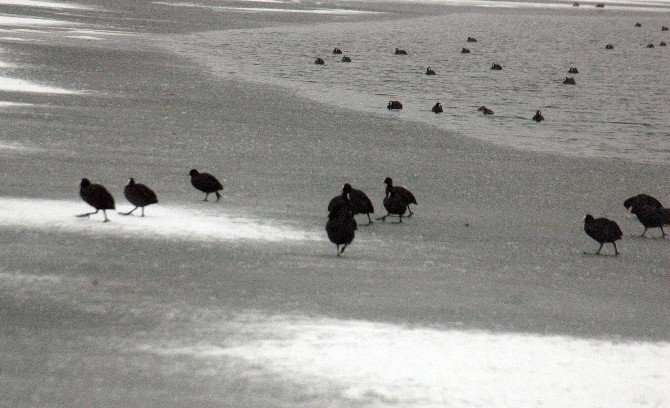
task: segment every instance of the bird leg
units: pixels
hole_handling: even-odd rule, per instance
[[[399,222],[397,223],[402,223],[403,222],[402,219],[403,216],[401,215],[399,215]]]
[[[110,220],[107,217],[106,212],[107,211],[103,209],[104,219],[103,223],[104,222],[108,222]]]
[[[336,244],[337,252],[337,257],[340,257],[340,253],[339,244]]]
[[[144,217],[144,207],[141,207],[141,217]]]
[[[340,249],[340,254],[344,252],[344,251],[347,246],[347,244],[344,244],[341,250]]]
[[[388,214],[382,217],[376,218],[378,220],[385,221],[386,217],[387,217],[391,214],[389,212]]]
[[[600,246],[598,250],[595,254],[600,254],[601,250],[602,250],[604,243],[600,243]]]
[[[90,217],[92,215],[97,214],[99,210],[97,208],[95,212],[86,213],[77,215],[75,216],[77,217]]]
[[[619,255],[619,253],[617,249],[616,243],[614,242],[612,242],[615,250],[615,256]]]
[[[206,193],[206,196],[204,200],[202,201],[208,201],[208,197],[209,193]]]
[[[641,237],[645,237],[645,235],[648,229],[646,226],[643,232],[640,236]]]
[[[408,212],[409,210],[409,216],[408,214],[407,218],[411,217],[414,213],[412,212],[410,207],[408,203],[407,208]]]
[[[216,192],[215,193],[217,198],[216,201],[219,202],[222,196],[221,195],[218,191]]]
[[[664,231],[663,226],[660,227],[662,232],[662,236],[663,238],[667,235],[666,234]]]
[[[373,223],[373,222],[370,216],[370,213],[367,213],[368,218],[369,220],[368,225]]]
[[[130,211],[125,213],[121,212],[118,214],[125,215],[129,215],[133,213],[131,212],[134,212],[138,207],[136,206],[135,208]]]

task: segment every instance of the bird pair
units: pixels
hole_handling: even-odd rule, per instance
[[[109,221],[105,210],[115,210],[115,202],[113,197],[105,187],[99,184],[91,183],[89,179],[83,178],[80,183],[80,195],[85,202],[95,208],[95,212],[86,213],[77,215],[77,217],[88,217],[97,213],[102,209],[104,216],[104,223]],[[144,207],[158,202],[155,192],[143,184],[137,183],[131,177],[124,189],[124,194],[127,200],[136,207],[128,212],[119,214],[126,215],[130,215],[138,208],[142,209],[141,216],[144,216]]]

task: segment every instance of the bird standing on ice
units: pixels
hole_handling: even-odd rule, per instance
[[[336,245],[338,258],[343,253],[346,247],[353,241],[357,227],[348,193],[343,192],[342,195],[335,198],[329,203],[329,209],[328,220],[326,226],[326,230],[329,240]],[[340,251],[340,245],[343,245],[342,249]]]
[[[214,192],[217,198],[217,202],[221,199],[221,195],[219,191],[223,190],[223,185],[212,175],[208,173],[199,173],[196,169],[192,169],[189,173],[191,177],[191,182],[194,187],[202,192],[206,193],[206,198],[202,201],[208,201],[208,195]]]
[[[124,213],[119,213],[123,215],[130,215],[140,206],[142,210],[140,215],[144,218],[144,207],[158,202],[155,192],[145,185],[140,183],[135,183],[135,179],[130,178],[124,189],[124,194],[126,198],[131,204],[135,206],[131,211]]]
[[[616,222],[605,218],[595,218],[591,215],[587,214],[584,219],[584,229],[587,234],[588,235],[601,244],[596,254],[600,254],[604,243],[612,243],[615,250],[615,255],[619,254],[615,241],[622,238],[622,231]]]
[[[103,210],[104,218],[104,223],[109,221],[106,214],[106,210],[111,210],[115,209],[115,203],[113,197],[105,187],[99,184],[92,184],[89,179],[83,178],[80,183],[80,196],[85,202],[95,208],[96,211],[77,215],[77,217],[89,217],[90,215],[97,214],[99,210]]]

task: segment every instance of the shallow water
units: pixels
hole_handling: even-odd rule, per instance
[[[548,8],[493,11],[444,6],[451,14],[403,21],[356,23],[230,31],[195,35],[183,39],[183,51],[223,76],[283,86],[311,99],[345,108],[407,120],[420,121],[469,136],[516,148],[592,157],[619,157],[645,162],[667,162],[670,158],[668,119],[670,112],[670,78],[667,68],[670,57],[667,47],[658,47],[661,40],[668,42],[668,35],[659,28],[668,21],[668,12],[611,11],[600,13],[587,9],[559,11]],[[402,112],[386,112],[386,102],[399,99],[404,105]],[[339,62],[342,56],[329,54],[336,46],[352,59],[351,63]],[[546,122],[538,124],[530,120],[536,110],[542,110]],[[439,116],[430,112],[431,106],[439,101],[446,111]],[[475,110],[483,104],[496,114],[486,118]],[[392,55],[396,46],[409,51],[407,56]],[[576,78],[576,85],[565,85],[561,82],[568,76]],[[438,73],[434,76],[423,75],[428,65]],[[326,59],[323,66],[312,64],[316,56]],[[489,70],[493,62],[501,64],[503,71]],[[568,74],[569,67],[578,67],[579,74]],[[459,53],[463,46],[473,51],[466,55]],[[469,35],[479,40],[475,43],[465,42]],[[607,43],[615,44],[614,50],[604,50]],[[657,45],[652,49],[645,48],[649,42]],[[633,27],[636,22],[642,22],[642,28]]]

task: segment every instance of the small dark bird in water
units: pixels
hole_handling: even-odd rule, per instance
[[[403,106],[401,102],[399,101],[389,101],[387,107],[387,109],[392,110],[399,110],[403,109]]]
[[[467,42],[477,42],[477,39],[472,37],[468,37],[467,40]]]
[[[659,45],[659,46],[663,46],[664,47],[668,45],[664,42],[662,41],[661,41]]]
[[[502,70],[502,66],[500,64],[494,63],[493,63],[490,69],[493,70]]]
[[[387,210],[388,214],[378,219],[383,221],[388,215],[398,215],[400,218],[400,222],[402,222],[402,217],[406,211],[409,211],[408,219],[414,213],[411,211],[410,204],[418,205],[415,196],[407,189],[401,186],[394,186],[393,181],[389,176],[383,181],[386,185],[385,193],[384,206]]]
[[[482,106],[478,108],[477,111],[481,112],[485,115],[493,115],[494,113],[492,110],[484,106]]]
[[[469,54],[470,52],[471,51],[467,48],[463,47],[461,53],[462,54]]]
[[[396,48],[395,51],[395,55],[408,55],[407,51],[402,49]]]
[[[314,63],[317,65],[325,65],[325,63],[323,59],[318,57],[316,58]]]
[[[641,23],[637,23],[636,22],[635,27],[639,27],[638,28],[642,26]]]
[[[670,29],[666,26],[662,26],[661,29],[661,31],[667,31]]]
[[[136,209],[141,207],[141,216],[144,217],[144,207],[158,202],[155,192],[145,185],[140,183],[135,183],[135,179],[130,178],[124,189],[124,194],[126,198],[131,204],[135,206],[131,211],[124,213],[119,213],[123,215],[131,215]]]
[[[334,211],[329,211],[328,220],[326,226],[326,231],[329,239],[332,243],[336,244],[338,257],[353,240],[357,229],[357,225],[352,211],[345,207],[339,207]],[[340,245],[343,245],[342,249],[340,251]]]
[[[615,241],[621,239],[623,234],[617,223],[611,220],[604,218],[600,218],[594,219],[593,215],[587,214],[584,220],[584,229],[587,234],[588,235],[601,244],[596,254],[599,254],[603,247],[604,243],[612,243],[615,250],[615,255],[619,254]]]
[[[216,201],[218,202],[221,198],[219,191],[223,190],[222,184],[212,175],[208,173],[199,173],[196,169],[192,169],[189,173],[191,177],[191,184],[197,189],[207,194],[203,201],[208,201],[208,195],[214,192],[217,198]]]
[[[647,46],[647,48],[653,48],[655,47],[653,43],[649,43]]]
[[[532,120],[538,122],[540,122],[544,120],[544,116],[542,114],[540,110],[537,110],[535,115],[533,116]]]
[[[87,178],[83,178],[80,183],[80,196],[85,202],[95,208],[95,212],[80,214],[76,217],[89,217],[90,215],[97,214],[99,210],[103,210],[104,218],[104,223],[109,221],[106,214],[106,210],[111,210],[115,209],[115,203],[113,197],[105,187],[99,184],[93,184]]]
[[[650,206],[643,206],[637,209],[636,214],[638,219],[645,228],[640,237],[644,237],[649,228],[660,228],[664,238],[666,235],[662,226],[670,225],[670,209],[662,208],[657,208]]]
[[[342,54],[342,50],[336,47],[336,48],[333,49],[332,54]]]
[[[604,8],[605,6],[605,4],[603,3],[598,3],[594,6],[597,8]]]
[[[640,209],[644,207],[650,207],[658,209],[663,208],[663,206],[660,201],[653,197],[646,194],[639,194],[625,200],[623,204],[626,209],[632,214],[637,214]]]
[[[580,6],[579,2],[573,2],[573,6],[575,7],[579,7]]]
[[[443,111],[442,105],[438,102],[432,107],[432,112],[437,114],[438,113],[442,113]]]
[[[428,75],[436,75],[436,73],[431,67],[427,67],[425,74]]]
[[[611,44],[607,44],[605,47],[605,49],[608,49],[609,50],[614,48],[615,47]]]
[[[575,79],[572,77],[565,77],[565,81],[564,79],[563,84],[570,84],[575,85],[576,83]]]
[[[575,67],[571,67],[568,71],[568,73],[575,74],[579,73],[578,69]]]
[[[347,56],[343,56],[341,60],[341,62],[352,62],[351,58]]]

